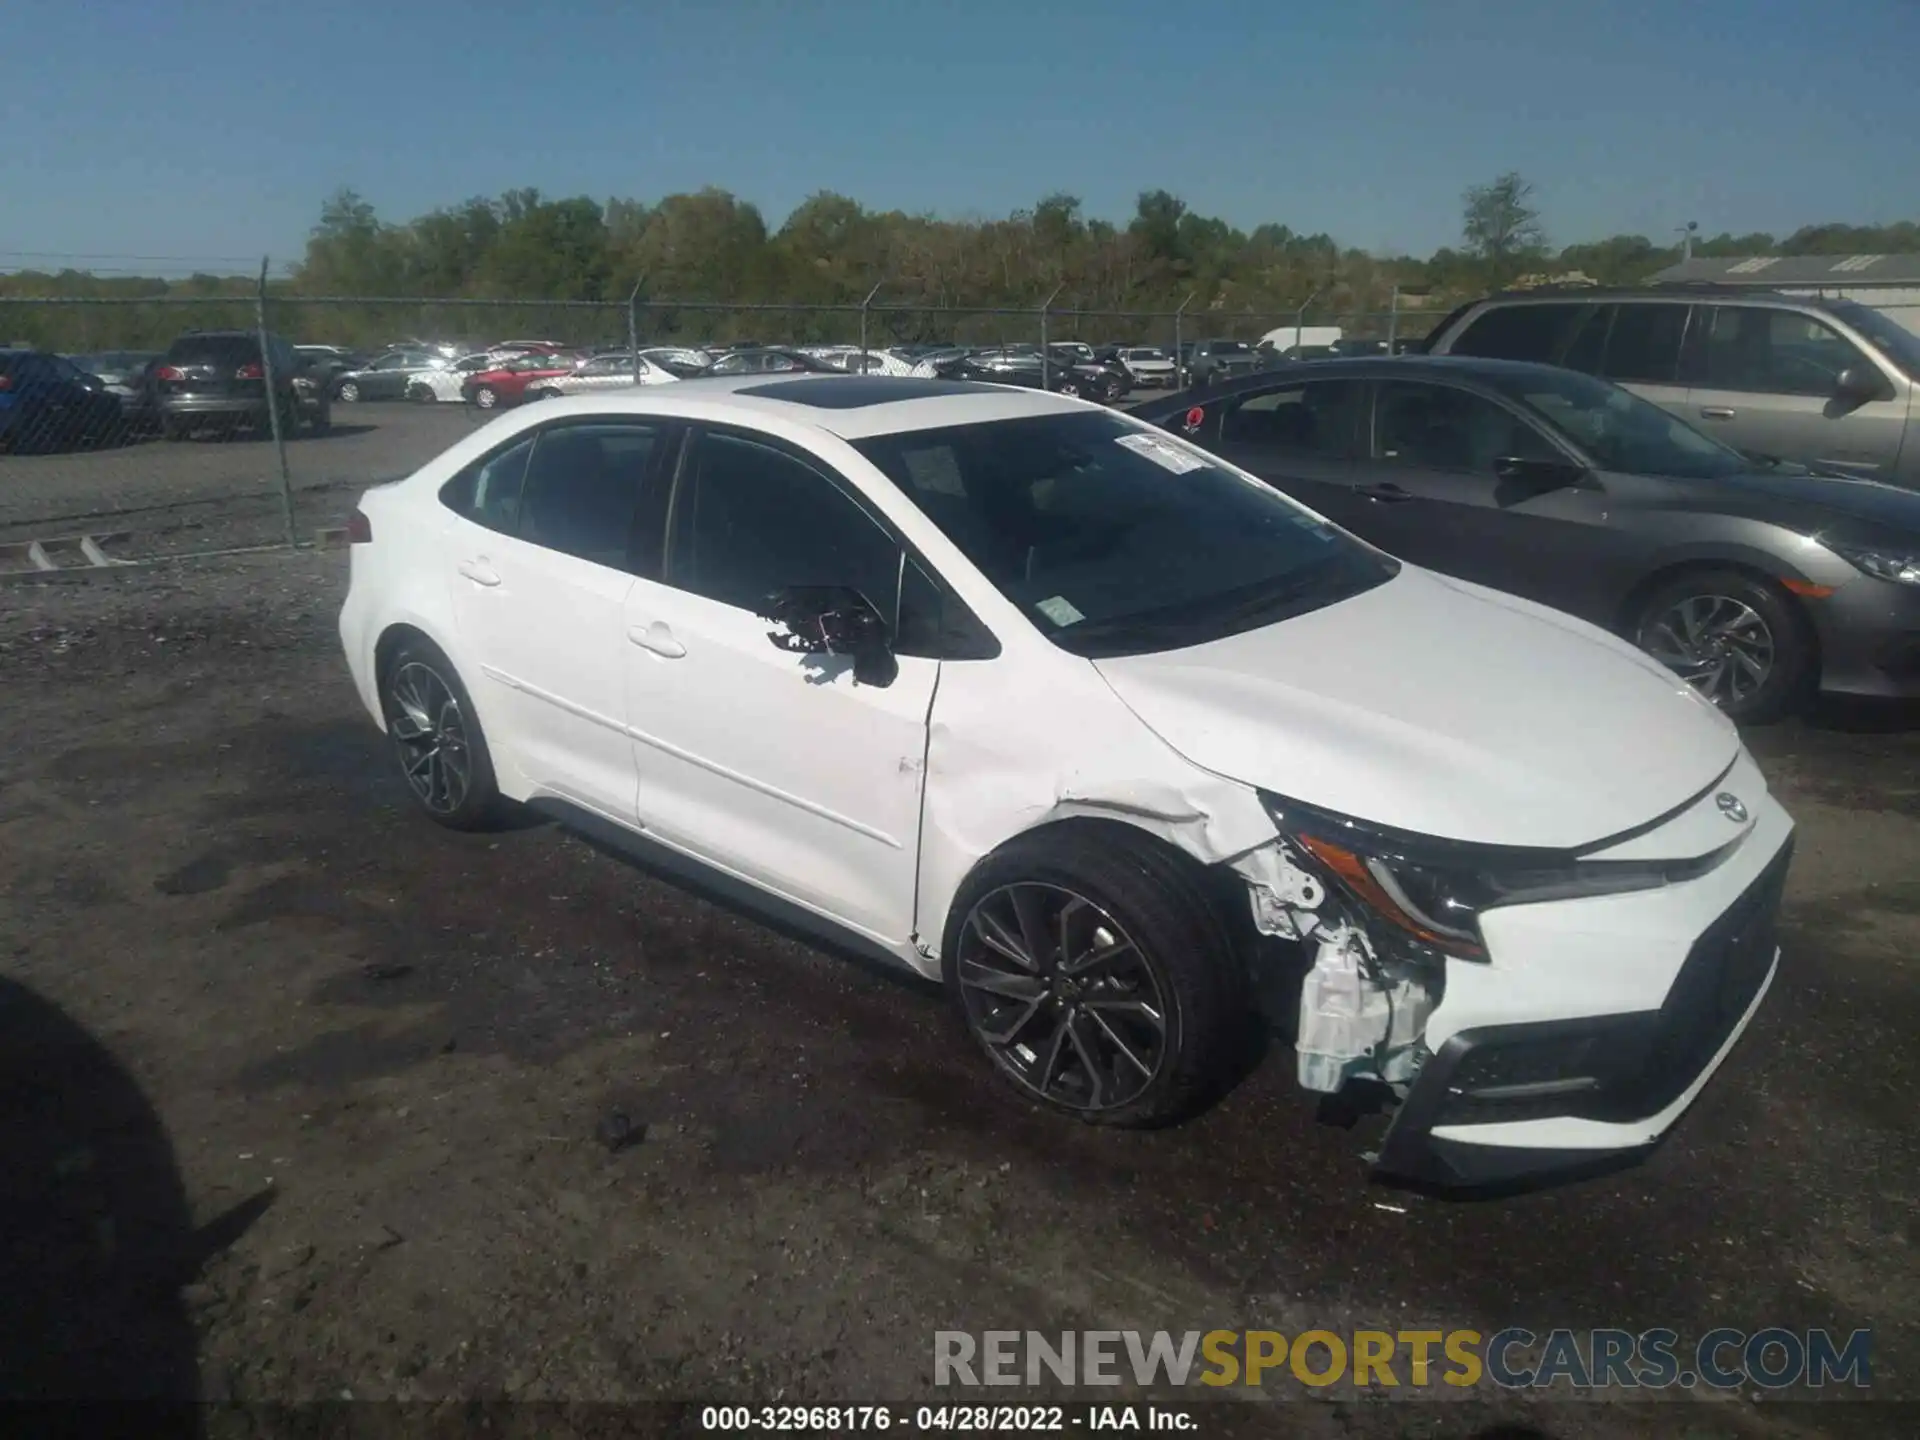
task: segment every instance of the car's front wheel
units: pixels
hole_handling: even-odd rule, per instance
[[[499,403],[499,393],[492,386],[483,385],[475,388],[472,396],[473,402],[478,408],[490,410],[497,407]]]
[[[416,803],[435,822],[457,830],[481,829],[496,816],[500,799],[489,751],[470,698],[452,664],[440,650],[423,639],[404,640],[383,670],[382,705],[403,778]]]
[[[1119,828],[1069,826],[1018,839],[982,864],[957,896],[942,955],[947,984],[971,1034],[1007,1080],[1029,1099],[1089,1123],[1145,1128],[1185,1118],[1215,1096],[1233,1072],[1248,1011],[1230,939],[1216,910],[1180,859]]]
[[[1641,649],[1661,661],[1734,720],[1757,724],[1778,718],[1800,706],[1816,677],[1816,645],[1807,623],[1787,594],[1760,578],[1732,570],[1703,569],[1682,574],[1656,588],[1639,607],[1633,637]]]

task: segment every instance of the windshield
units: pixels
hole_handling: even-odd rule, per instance
[[[1209,347],[1212,353],[1217,354],[1240,353],[1249,353],[1249,347],[1245,342],[1235,341],[1214,341],[1209,343]]]
[[[1399,571],[1395,562],[1304,511],[1272,488],[1234,472],[1192,446],[1109,413],[1038,416],[869,438],[855,446],[893,481],[1031,622],[1063,649],[1088,657],[1141,653],[1198,644],[1317,609],[1383,583]]]
[[[1920,379],[1920,338],[1883,313],[1855,302],[1830,301],[1826,308],[1836,317],[1848,323],[1877,350],[1911,378]]]
[[[1531,366],[1487,371],[1478,377],[1550,422],[1603,469],[1625,473],[1705,480],[1754,470],[1753,461],[1697,431],[1659,407],[1609,383],[1571,371]]]

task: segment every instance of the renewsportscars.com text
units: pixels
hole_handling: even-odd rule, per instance
[[[1620,1389],[1869,1386],[1872,1380],[1872,1331],[1715,1328],[1687,1344],[1675,1330],[1555,1329],[1539,1333],[1513,1326],[1487,1335],[1471,1330],[1310,1330],[1291,1335],[1276,1331],[1140,1332],[938,1331],[934,1338],[934,1383],[938,1386],[1084,1385],[1251,1386],[1292,1382],[1311,1387],[1470,1387],[1488,1383],[1506,1388]]]

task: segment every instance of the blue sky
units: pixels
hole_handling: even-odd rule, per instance
[[[1910,119],[1920,47],[1920,0],[1845,0],[1809,9],[1772,0],[1313,0],[1098,0],[420,0],[217,3],[213,0],[30,2],[10,9],[0,60],[0,269],[40,263],[32,254],[295,259],[325,195],[349,184],[391,219],[524,184],[550,194],[644,197],[718,184],[758,204],[773,225],[812,190],[837,189],[873,206],[962,216],[999,215],[1057,189],[1082,196],[1088,214],[1124,219],[1140,189],[1162,187],[1243,227],[1271,220],[1371,249],[1424,253],[1456,238],[1462,188],[1513,168],[1533,179],[1555,244],[1632,230],[1663,237],[1688,218],[1709,231],[1789,230],[1816,221],[1886,222],[1920,214],[1920,131]],[[105,258],[96,267],[170,272],[183,267]]]

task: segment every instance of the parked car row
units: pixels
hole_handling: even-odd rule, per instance
[[[177,441],[198,433],[269,432],[277,413],[283,437],[325,432],[331,425],[331,399],[323,376],[287,342],[269,334],[264,352],[258,331],[206,330],[184,332],[164,352],[110,352],[74,357],[21,348],[0,350],[0,448],[18,453],[118,443],[155,434]]]

